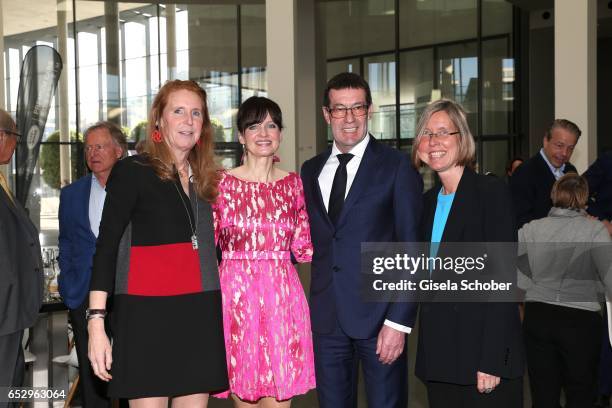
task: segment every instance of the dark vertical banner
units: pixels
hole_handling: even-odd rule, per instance
[[[41,140],[44,132],[52,98],[56,90],[58,82],[63,66],[61,58],[56,50],[48,46],[41,45],[32,47],[25,56],[21,71],[18,93],[16,119],[18,131],[22,134],[22,139],[16,151],[16,198],[25,206],[39,153]]]

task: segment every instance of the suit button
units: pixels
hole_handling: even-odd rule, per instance
[[[39,271],[40,273],[40,268],[37,267],[33,270],[38,273]]]
[[[30,242],[29,245],[30,247],[34,247],[34,243],[32,242]]]
[[[337,266],[335,266],[332,268],[334,272],[337,272],[341,269]]]

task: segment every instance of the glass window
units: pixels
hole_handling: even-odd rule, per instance
[[[169,78],[192,79],[197,81],[208,91],[208,102],[219,146],[224,165],[235,166],[240,159],[239,145],[233,141],[234,117],[242,93],[243,99],[254,94],[263,95],[267,93],[266,71],[265,8],[264,3],[241,5],[177,5],[77,0],[75,6],[76,23],[73,19],[72,2],[64,3],[68,8],[65,13],[67,33],[63,72],[66,77],[67,94],[60,108],[57,94],[52,101],[28,204],[33,221],[40,226],[44,244],[53,245],[57,244],[57,214],[60,186],[80,178],[86,171],[81,143],[76,136],[99,119],[116,120],[124,129],[133,143],[144,137],[143,127],[153,99],[160,85]],[[17,100],[21,62],[26,52],[36,44],[58,47],[57,0],[41,0],[37,5],[53,13],[30,13],[26,31],[4,8],[5,80],[6,107],[14,113]],[[58,129],[65,114],[70,134],[71,145],[60,147]],[[175,54],[168,58],[168,49]],[[8,180],[14,186],[14,176]],[[167,64],[174,64],[170,72]],[[242,86],[239,90],[239,74]]]
[[[241,88],[241,100],[243,101],[252,96],[267,96],[266,53],[266,44],[265,5],[244,5],[240,6],[241,48]]]
[[[486,141],[481,142],[483,150],[481,164],[482,162],[481,174],[491,174],[500,177],[505,177],[505,168],[509,155],[509,140],[502,140]]]
[[[488,36],[512,33],[513,11],[511,2],[504,0],[482,0],[482,36]]]
[[[483,41],[482,46],[483,61],[482,65],[483,87],[483,97],[482,101],[483,113],[483,134],[498,135],[513,133],[514,80],[515,78],[514,59],[510,57],[508,36],[502,38]]]
[[[334,75],[344,72],[351,72],[360,73],[360,66],[359,59],[355,58],[343,60],[330,62],[327,63],[327,80],[331,79]]]
[[[373,105],[374,110],[369,121],[369,131],[376,137],[380,139],[396,139],[396,125],[395,121],[396,115],[396,68],[394,54],[386,54],[386,55],[364,58],[364,77],[369,84],[372,95]]]
[[[318,11],[324,28],[327,51],[327,58],[337,58],[390,50],[394,49],[394,24],[394,0],[343,0],[337,1],[319,2]]]
[[[223,135],[218,135],[216,140],[229,142],[233,140],[234,117],[239,103],[237,46],[238,42],[237,17],[237,7],[233,5],[191,5],[186,6],[188,14],[189,60],[189,77],[198,81],[208,93],[208,105],[211,118],[220,123],[224,130]]]
[[[465,42],[456,44],[438,47],[438,57],[436,63],[438,86],[441,93],[441,97],[450,99],[462,104],[467,113],[469,125],[474,136],[477,136],[478,104],[478,77],[477,46],[476,42]]]
[[[416,126],[421,113],[431,100],[432,96],[434,73],[433,48],[427,48],[411,51],[404,51],[400,55],[400,138],[414,138]]]
[[[400,49],[409,48],[419,46],[437,44],[460,40],[473,39],[477,38],[477,0],[399,0],[399,9]]]

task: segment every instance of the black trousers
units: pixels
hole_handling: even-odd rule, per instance
[[[566,408],[579,408],[592,407],[597,397],[597,378],[602,336],[602,319],[600,313],[537,302],[528,302],[525,307],[524,328],[527,361],[532,399],[534,408],[559,408],[561,389],[565,392]]]
[[[468,385],[464,385],[436,382],[431,381],[426,383],[428,396],[429,408],[523,408],[523,377],[514,379],[501,379],[500,383],[491,393],[487,394],[478,392],[476,384]]]
[[[88,305],[88,298],[76,309],[70,309],[69,314],[75,338],[75,344],[79,365],[79,369],[81,393],[83,401],[84,408],[97,407],[111,407],[111,401],[107,396],[107,383],[99,379],[93,372],[88,356],[88,342],[87,321],[85,317],[85,312]],[[107,334],[109,334],[108,325],[108,315],[105,322]]]
[[[17,332],[0,336],[0,387],[21,387],[24,379],[24,361],[23,350],[21,346],[23,334],[23,330]],[[16,403],[0,402],[0,408],[4,408],[19,405]],[[4,395],[3,399],[8,396]]]

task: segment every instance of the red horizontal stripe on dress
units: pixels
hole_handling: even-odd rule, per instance
[[[198,251],[194,250],[191,243],[177,243],[154,246],[132,246],[130,254],[130,264],[127,293],[131,295],[152,296],[169,296],[200,292],[203,291]]]

